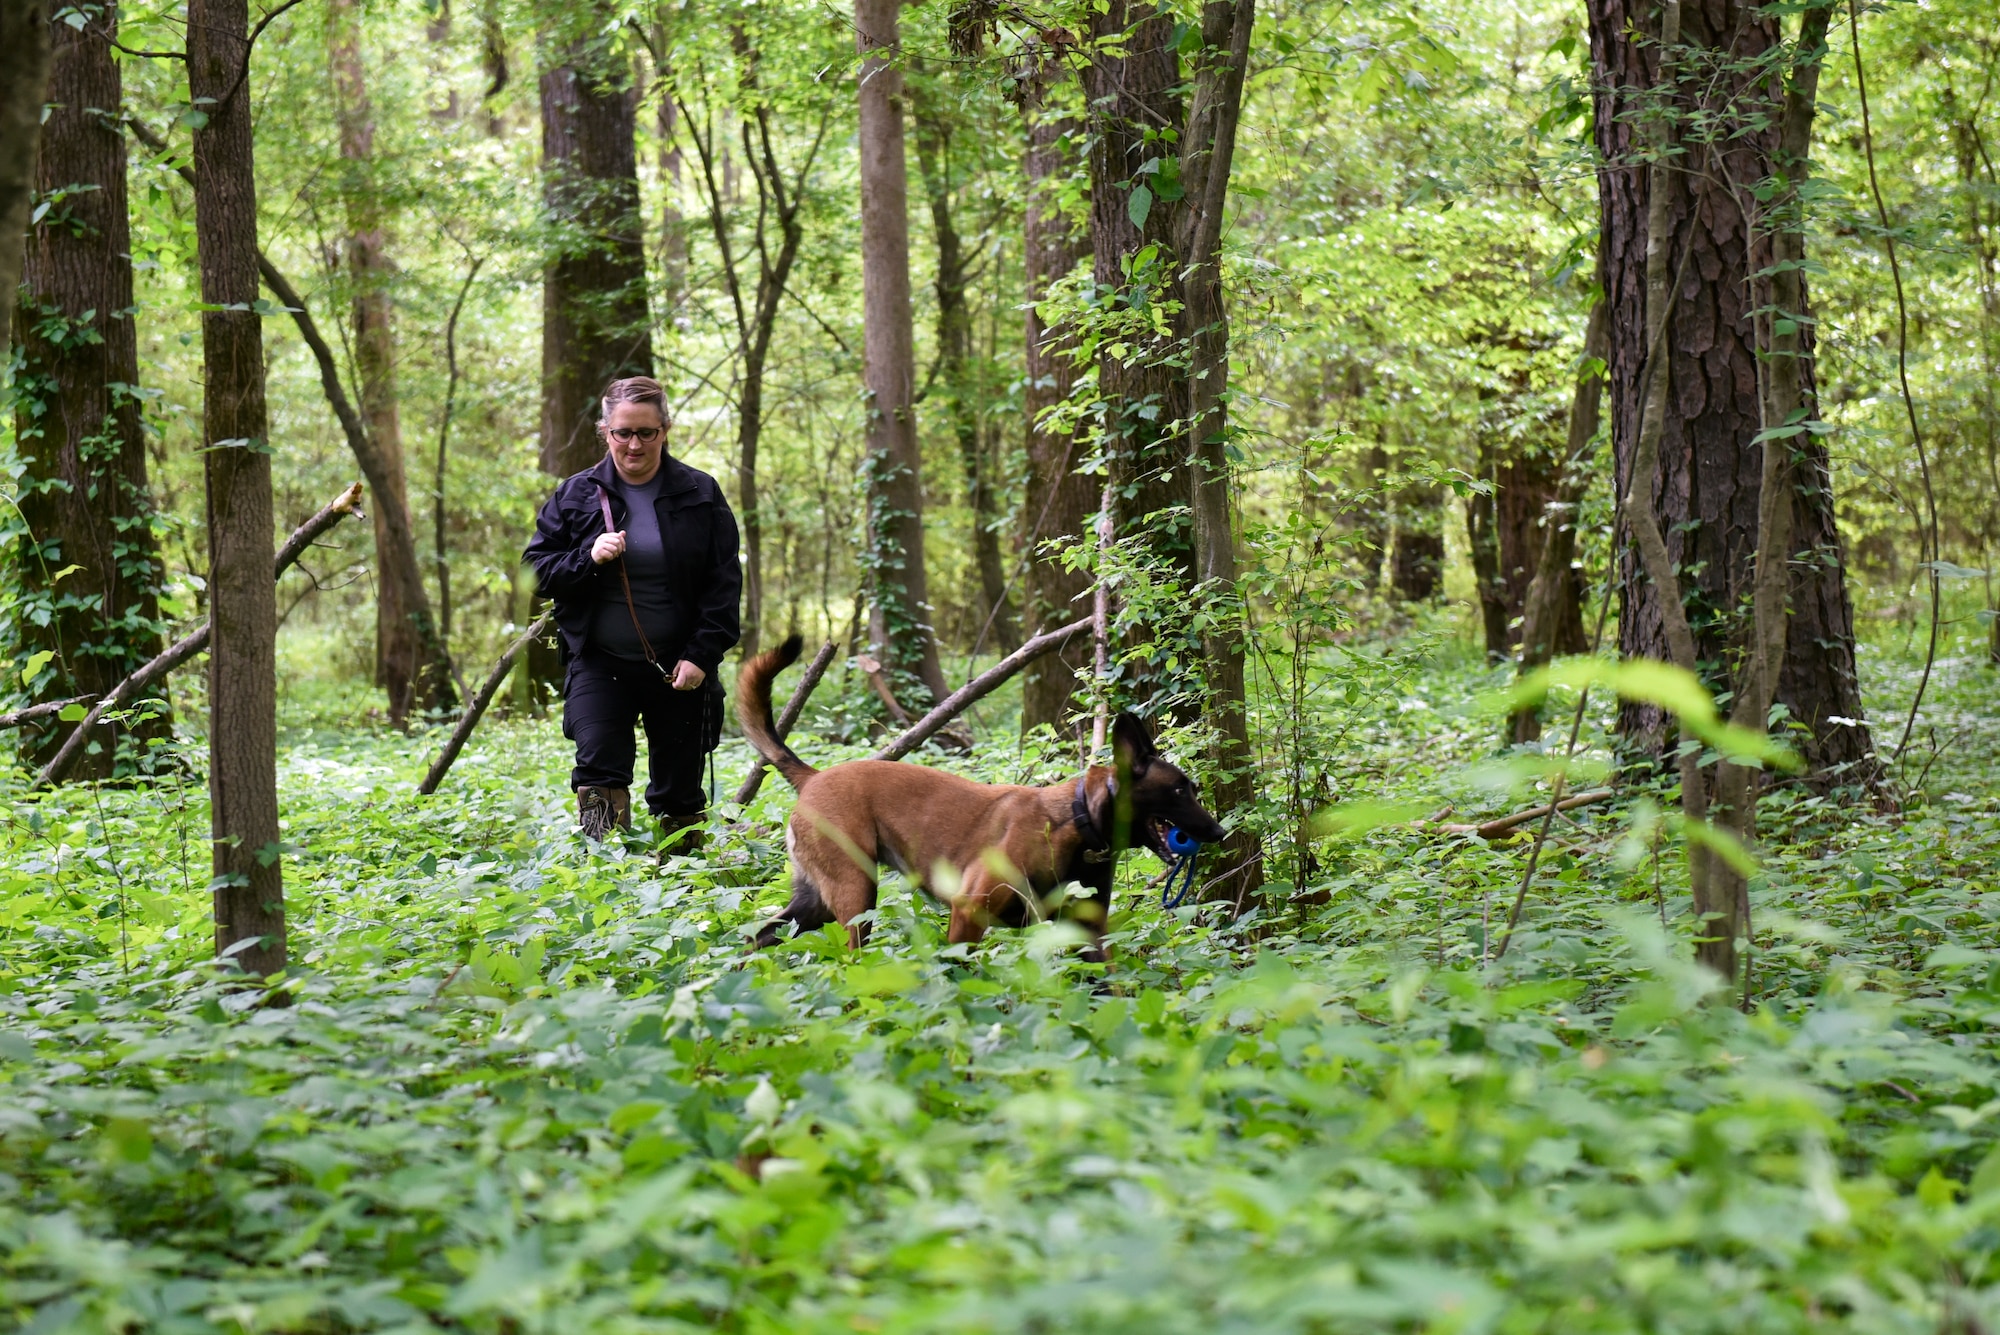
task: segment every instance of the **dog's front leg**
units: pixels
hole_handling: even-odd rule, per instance
[[[1004,913],[1016,891],[984,865],[976,865],[965,872],[957,896],[953,899],[948,939],[951,944],[974,944],[983,939],[988,926]]]

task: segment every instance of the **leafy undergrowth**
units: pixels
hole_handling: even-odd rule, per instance
[[[1151,857],[1130,858],[1107,972],[1074,963],[1059,927],[997,933],[974,951],[943,946],[939,913],[891,887],[872,946],[854,953],[833,933],[746,957],[743,931],[784,899],[778,784],[704,854],[659,866],[638,846],[590,850],[569,833],[554,724],[492,724],[432,802],[411,796],[428,744],[292,727],[283,760],[294,1001],[274,1008],[210,966],[200,782],[31,796],[10,780],[0,926],[0,1323],[41,1331],[1561,1331],[1970,1330],[2000,1327],[2000,1085],[1993,676],[1967,659],[1944,664],[1935,711],[1963,732],[1899,816],[1804,793],[1771,797],[1753,1013],[1713,1004],[1687,953],[1684,882],[1641,793],[1565,822],[1514,941],[1490,963],[1525,854],[1397,823],[1325,845],[1296,897],[1227,926],[1146,898]],[[1444,664],[1354,727],[1333,788],[1381,800],[1505,810],[1515,798],[1474,782],[1492,732],[1482,670]],[[971,767],[998,778],[1060,774],[1060,761],[998,745]]]

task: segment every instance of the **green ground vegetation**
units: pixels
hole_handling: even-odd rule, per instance
[[[1754,1007],[1740,1012],[1693,963],[1669,794],[1640,783],[1558,825],[1514,941],[1494,959],[1524,850],[1405,823],[1448,803],[1462,818],[1511,810],[1536,782],[1493,760],[1495,672],[1443,623],[1321,652],[1340,746],[1322,757],[1342,824],[1261,909],[1236,922],[1159,910],[1151,855],[1126,859],[1107,969],[1077,964],[1055,924],[948,948],[939,912],[891,882],[872,944],[856,953],[832,933],[746,957],[745,930],[783,902],[785,787],[773,782],[704,854],[659,865],[642,845],[592,848],[573,835],[554,720],[505,719],[484,730],[436,800],[412,796],[429,739],[354,732],[337,682],[289,693],[282,757],[293,961],[287,1008],[219,973],[210,958],[200,780],[31,794],[10,778],[0,840],[0,1323],[29,1330],[266,1331],[1974,1331],[2000,1320],[2000,951],[1994,947],[2000,734],[1976,625],[1948,643],[1926,712],[1948,746],[1904,765],[1900,812],[1788,788],[1766,798],[1766,857],[1755,885]],[[994,780],[1051,779],[1070,763],[1055,747],[1020,746],[1004,704],[986,710],[975,760],[929,757]],[[1917,663],[1896,643],[1872,646],[1863,666],[1884,715],[1912,691]],[[838,741],[838,688],[802,745],[820,763],[864,749]],[[727,789],[746,758],[731,740],[717,770]]]

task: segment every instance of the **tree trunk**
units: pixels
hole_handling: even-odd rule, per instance
[[[1660,462],[1651,490],[1672,565],[1679,574],[1700,668],[1712,687],[1723,688],[1752,631],[1742,610],[1751,598],[1762,469],[1756,311],[1770,304],[1769,278],[1751,278],[1768,263],[1730,181],[1746,190],[1771,176],[1778,131],[1774,120],[1729,136],[1719,148],[1690,143],[1688,169],[1666,172],[1665,231],[1672,244],[1671,269],[1678,278],[1665,342],[1671,391],[1664,402]],[[1600,175],[1602,260],[1610,313],[1609,380],[1613,437],[1619,475],[1628,478],[1636,450],[1643,398],[1645,274],[1649,173],[1635,157],[1641,132],[1632,114],[1658,68],[1650,5],[1643,0],[1590,0],[1589,17],[1594,64],[1598,146],[1607,166]],[[1866,727],[1831,720],[1862,718],[1852,620],[1825,446],[1817,436],[1799,442],[1801,484],[1794,501],[1790,640],[1776,696],[1809,731],[1797,740],[1812,771],[1841,782],[1872,781],[1871,740]],[[1682,41],[1717,65],[1742,66],[1765,57],[1779,40],[1776,18],[1742,0],[1688,0]],[[1623,655],[1671,660],[1657,595],[1636,554],[1628,551],[1622,564],[1619,645]],[[1620,718],[1629,743],[1656,756],[1667,753],[1669,720],[1654,706],[1627,705]],[[1706,94],[1711,99],[1767,100],[1739,75]],[[1806,362],[1805,396],[1812,398],[1810,362]]]
[[[391,725],[401,728],[413,706],[431,711],[451,704],[449,667],[440,636],[431,632],[431,669],[426,671],[417,622],[431,620],[418,561],[409,502],[397,396],[395,344],[390,290],[394,269],[387,256],[379,187],[373,163],[374,124],[361,45],[361,10],[358,0],[332,0],[328,13],[328,43],[341,156],[347,173],[343,194],[348,231],[345,246],[353,299],[354,350],[361,412],[369,440],[380,461],[371,482],[377,572],[376,683],[386,691]]]
[[[556,232],[544,273],[541,460],[544,471],[562,478],[592,466],[604,452],[595,432],[602,390],[612,379],[653,373],[643,233],[636,173],[635,108],[625,65],[601,39],[586,36],[568,45],[562,62],[541,76],[545,205]]]
[[[1601,300],[1592,308],[1584,348],[1585,364],[1573,391],[1562,475],[1555,501],[1548,508],[1536,569],[1522,605],[1520,670],[1525,675],[1561,654],[1588,652],[1597,647],[1587,639],[1582,624],[1581,581],[1573,568],[1578,513],[1593,473],[1589,457],[1601,423],[1602,367],[1608,336],[1607,306]],[[1540,711],[1526,708],[1513,716],[1513,742],[1529,743],[1540,736]]]
[[[54,652],[50,666],[33,685],[36,698],[103,695],[159,650],[158,591],[163,573],[153,530],[141,415],[128,212],[120,69],[112,54],[117,12],[108,6],[81,29],[59,20],[51,26],[52,49],[36,185],[48,209],[29,235],[18,316],[21,364],[16,383],[16,448],[25,471],[19,481],[19,524],[9,562],[25,605],[15,613],[26,647]],[[72,775],[98,779],[114,772],[113,732],[82,757]],[[57,723],[50,730],[23,733],[28,751],[47,757],[71,729]],[[165,735],[164,718],[143,727],[143,735]]]
[[[1206,712],[1215,732],[1208,758],[1212,801],[1219,812],[1244,812],[1255,799],[1254,753],[1249,743],[1244,665],[1244,626],[1236,580],[1235,519],[1227,445],[1228,326],[1220,263],[1221,236],[1254,15],[1254,0],[1211,0],[1203,7],[1202,42],[1195,63],[1192,96],[1182,141],[1180,179],[1185,195],[1176,215],[1176,238],[1184,266],[1189,341],[1190,431],[1187,454],[1198,597],[1224,614],[1212,617],[1202,639],[1208,692]],[[1203,884],[1202,897],[1231,903],[1239,914],[1249,907],[1262,883],[1261,841],[1248,824],[1236,824],[1218,853],[1220,868]]]
[[[1402,488],[1395,496],[1392,511],[1390,586],[1393,597],[1401,603],[1427,602],[1441,590],[1446,551],[1443,532],[1443,498],[1436,487],[1425,483],[1413,483]]]
[[[1180,265],[1173,262],[1173,209],[1160,199],[1158,170],[1169,154],[1160,142],[1160,128],[1182,125],[1181,77],[1173,16],[1141,0],[1112,0],[1090,14],[1091,41],[1108,45],[1082,71],[1090,122],[1091,234],[1094,278],[1099,287],[1113,292],[1149,289],[1162,302],[1185,305]],[[1116,520],[1121,530],[1162,510],[1188,505],[1184,442],[1173,427],[1190,419],[1187,372],[1175,365],[1167,339],[1138,336],[1128,357],[1102,356],[1098,366],[1099,392],[1108,416],[1104,424],[1117,496]],[[1154,531],[1155,549],[1172,556],[1190,576],[1194,567],[1185,537],[1175,528]],[[1155,259],[1128,275],[1125,268],[1150,246]]]
[[[1026,384],[1024,398],[1028,473],[1021,517],[1021,548],[1026,561],[1025,617],[1029,630],[1038,633],[1067,623],[1085,609],[1090,577],[1042,550],[1046,541],[1081,541],[1098,500],[1096,483],[1077,469],[1081,459],[1076,435],[1044,426],[1044,413],[1070,396],[1074,365],[1061,333],[1046,326],[1037,308],[1052,283],[1068,275],[1089,253],[1085,241],[1057,207],[1053,186],[1064,167],[1065,144],[1081,127],[1051,102],[1055,79],[1064,71],[1059,61],[1032,53],[1033,66],[1022,83],[1021,109],[1026,124],[1024,250],[1028,304],[1024,318]],[[1059,730],[1081,700],[1076,674],[1090,665],[1090,644],[1074,638],[1060,650],[1034,660],[1024,671],[1022,725],[1024,732],[1045,723]]]
[[[921,464],[914,408],[915,369],[911,303],[899,19],[900,0],[855,0],[856,47],[862,57],[858,93],[864,321],[864,374],[867,397],[868,562],[871,576],[871,637],[898,678],[895,688],[909,705],[918,689],[933,703],[948,694],[939,661],[926,585]]]
[[[203,429],[210,564],[210,792],[217,951],[251,974],[266,975],[284,969],[286,956],[275,766],[275,590],[271,466],[260,316],[251,308],[259,293],[246,0],[190,0],[187,25],[190,95],[206,112],[206,122],[194,130],[196,229],[200,274],[205,387]]]
[[[6,356],[10,347],[9,326],[15,302],[13,296],[21,278],[25,240],[34,189],[36,160],[51,49],[50,4],[45,0],[0,4],[0,359]]]
[[[1467,536],[1488,664],[1504,661],[1510,649],[1508,592],[1502,570],[1500,527],[1502,502],[1500,475],[1504,467],[1489,433],[1480,432],[1477,450],[1477,476],[1494,487],[1492,493],[1474,493],[1466,499]]]
[[[912,100],[917,156],[932,221],[937,254],[935,280],[939,374],[965,475],[966,497],[972,520],[972,536],[980,589],[974,603],[975,649],[980,641],[996,641],[1005,655],[1019,646],[1019,629],[1008,592],[1006,571],[995,526],[996,510],[979,414],[980,383],[975,359],[973,321],[967,297],[966,257],[952,215],[950,168],[952,126],[919,96]]]

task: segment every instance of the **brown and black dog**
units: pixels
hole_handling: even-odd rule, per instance
[[[957,894],[951,898],[950,942],[977,942],[991,923],[1020,927],[1054,888],[1075,881],[1083,892],[1066,899],[1061,911],[1092,934],[1091,959],[1101,960],[1116,852],[1135,843],[1167,858],[1166,834],[1174,826],[1201,843],[1220,841],[1226,832],[1198,800],[1195,782],[1159,754],[1141,720],[1120,714],[1113,728],[1116,767],[1093,766],[1077,779],[1043,787],[980,783],[945,772],[902,762],[859,760],[817,771],[774,735],[770,702],[771,680],[800,656],[801,640],[795,636],[746,663],[739,675],[737,709],[744,736],[800,794],[786,834],[794,871],[791,903],[756,937],[759,947],[778,942],[787,922],[803,933],[837,921],[858,945],[866,929],[853,921],[877,903],[877,867],[888,864],[934,895],[940,868],[958,876]]]

